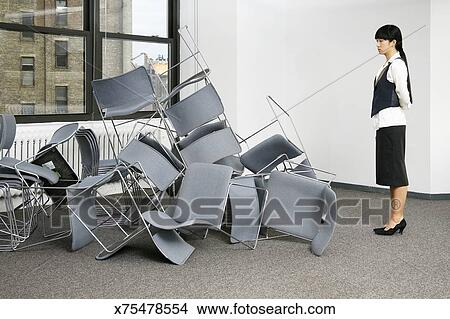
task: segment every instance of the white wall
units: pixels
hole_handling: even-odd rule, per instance
[[[377,54],[374,39],[375,30],[385,23],[396,23],[407,34],[423,26],[428,26],[406,40],[404,46],[410,61],[416,107],[408,115],[408,138],[407,161],[412,191],[428,192],[430,187],[429,168],[429,111],[428,103],[429,61],[428,51],[429,7],[425,1],[416,0],[346,1],[321,0],[302,1],[282,0],[274,1],[240,0],[238,9],[238,130],[249,130],[265,123],[272,117],[264,103],[264,96],[271,93],[282,105],[289,107],[337,79]],[[369,115],[371,104],[373,78],[379,66],[385,62],[380,55],[292,110],[292,115],[299,129],[306,148],[314,165],[337,173],[339,182],[366,185],[375,185],[374,158],[374,133]],[[258,113],[257,121],[247,122]],[[261,110],[266,114],[262,117]]]
[[[236,112],[237,98],[236,75],[237,65],[236,38],[237,28],[236,17],[236,8],[237,0],[180,0],[181,22],[181,27],[188,26],[190,32],[193,36],[201,50],[205,54],[208,65],[212,71],[211,78],[224,104],[227,115],[232,125],[236,125]],[[195,69],[195,61],[192,59],[181,67],[181,78],[183,79],[192,74]],[[181,43],[181,60],[189,55],[189,52],[184,44],[185,43]],[[189,45],[193,45],[183,32],[184,37],[187,38]]]
[[[273,117],[264,97],[269,94],[288,108],[338,79],[336,83],[332,84],[292,110],[292,115],[299,130],[306,149],[314,165],[338,173],[337,181],[362,185],[375,186],[374,133],[369,115],[371,103],[373,78],[377,70],[384,62],[384,57],[377,55],[373,37],[377,28],[384,24],[393,23],[401,27],[404,36],[413,33],[403,44],[409,60],[413,88],[414,106],[408,113],[407,146],[406,158],[410,181],[410,190],[425,193],[450,192],[448,169],[444,170],[450,154],[446,121],[450,111],[445,107],[443,94],[445,82],[441,80],[448,78],[448,41],[444,38],[448,33],[448,0],[348,0],[344,1],[324,0],[254,0],[224,1],[198,0],[197,12],[199,19],[198,38],[201,49],[212,68],[215,82],[235,123],[235,128],[242,136],[269,122]],[[433,27],[431,35],[432,43],[430,47],[430,23]],[[442,53],[442,42],[447,49]],[[234,34],[237,43],[232,45]],[[231,56],[236,49],[236,58]],[[439,81],[442,87],[434,86]],[[275,128],[266,135],[276,132]],[[235,75],[235,85],[232,80]]]
[[[431,0],[431,79],[430,77],[431,99],[430,107],[431,113],[431,193],[450,193],[450,112],[449,101],[447,96],[450,83],[449,77],[450,73],[450,45],[449,41],[450,27],[448,20],[450,16],[450,1],[446,0]]]

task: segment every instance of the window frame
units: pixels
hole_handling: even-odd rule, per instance
[[[36,60],[34,56],[22,55],[20,57],[21,81],[21,87],[24,88],[30,88],[35,87],[35,80]],[[23,72],[30,72],[30,70],[23,70],[23,67],[26,65],[30,65],[28,64],[24,64],[23,61],[25,59],[32,59],[33,62],[32,67],[33,76],[32,83],[31,85],[26,85],[23,83],[24,79],[24,75]]]
[[[68,111],[69,101],[69,86],[67,85],[55,85],[55,114],[68,114],[66,113],[59,113],[58,110],[58,96],[57,92],[58,88],[64,88],[65,90],[65,107]]]
[[[60,40],[54,40],[55,48],[55,68],[58,69],[68,69],[69,67],[69,42],[68,40],[64,40],[58,39]],[[66,60],[65,63],[66,61],[65,65],[58,65],[58,56],[65,56]],[[58,49],[58,47],[65,50],[65,54],[63,55],[57,53]],[[60,46],[60,43],[65,43],[66,48],[65,49]]]
[[[57,2],[61,0],[54,0],[55,2],[55,19],[54,21],[55,27],[62,28],[67,27],[68,25],[68,0],[64,0],[66,4],[65,7],[62,7],[65,12],[65,13],[58,12],[58,9]],[[65,22],[64,24],[58,23],[56,22],[62,17],[60,16],[65,16]]]
[[[102,79],[102,47],[104,39],[119,39],[155,43],[165,43],[169,45],[169,67],[176,65],[179,61],[179,47],[180,39],[177,31],[180,26],[180,0],[167,0],[168,4],[168,34],[167,38],[126,34],[120,33],[100,32],[100,0],[83,0],[83,26],[82,30],[73,29],[58,27],[30,26],[17,23],[12,23],[0,22],[0,30],[22,32],[30,31],[38,34],[55,36],[82,37],[84,40],[85,49],[84,78],[84,91],[85,109],[84,113],[50,114],[36,114],[32,116],[22,115],[15,115],[17,123],[71,122],[78,121],[101,120],[101,116],[92,93],[92,88],[91,83],[93,79]],[[172,88],[178,84],[180,76],[179,68],[176,68],[169,78],[169,87]],[[132,119],[154,114],[156,111],[145,111],[131,116],[114,118],[115,120],[126,119]],[[172,100],[177,101],[177,97]]]
[[[22,25],[29,26],[27,27],[32,27],[34,24],[34,11],[30,11],[32,10],[28,11],[21,11],[22,15],[21,20]],[[27,31],[22,31],[21,36],[21,40],[24,41],[35,41],[34,32],[30,32],[29,30]],[[31,18],[31,24],[28,24],[24,23],[24,18]],[[24,36],[24,34],[29,34],[33,35],[31,37],[27,36]],[[27,15],[31,15],[32,16],[27,16]]]
[[[22,107],[21,112],[22,110],[22,115],[24,115],[23,108],[25,105],[28,106],[33,106],[33,112],[34,113],[30,114],[24,116],[30,116],[35,114],[35,110],[36,104],[35,102],[22,102],[20,103]]]

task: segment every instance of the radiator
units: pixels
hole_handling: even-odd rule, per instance
[[[25,160],[33,156],[45,145],[55,131],[65,123],[41,123],[37,124],[26,124],[17,126],[17,131],[15,140],[10,150],[3,150],[0,157],[7,156],[21,160]],[[108,135],[107,133],[102,122],[80,122],[80,126],[92,129],[96,135],[100,151],[100,159],[114,159],[114,153],[118,153],[122,148],[116,135],[111,125],[108,125]],[[81,176],[81,159],[76,140],[77,139],[73,138],[57,147],[78,176]],[[122,145],[126,145],[130,138],[134,123],[132,122],[117,127],[117,131]],[[168,138],[164,139],[164,134],[157,130],[155,131],[152,130],[158,140],[166,143]],[[110,144],[108,140],[108,136],[111,140]],[[137,134],[135,130],[133,135]]]

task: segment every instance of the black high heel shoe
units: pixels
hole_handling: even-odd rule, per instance
[[[405,219],[402,219],[396,226],[387,230],[386,230],[383,228],[375,228],[374,230],[375,234],[380,235],[385,235],[390,236],[394,234],[395,234],[398,230],[400,234],[403,234],[403,230],[404,230],[407,224]]]

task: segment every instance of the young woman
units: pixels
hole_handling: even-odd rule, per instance
[[[407,60],[402,44],[402,35],[400,29],[394,25],[385,25],[378,29],[375,35],[378,52],[386,57],[386,62],[380,69],[375,78],[371,117],[372,117],[376,131],[376,184],[390,186],[391,203],[390,220],[384,227],[373,229],[377,235],[392,235],[398,231],[402,234],[407,222],[404,218],[404,210],[408,188],[408,180],[405,163],[405,144],[406,122],[404,111],[410,108],[412,103],[412,98],[410,80]]]

